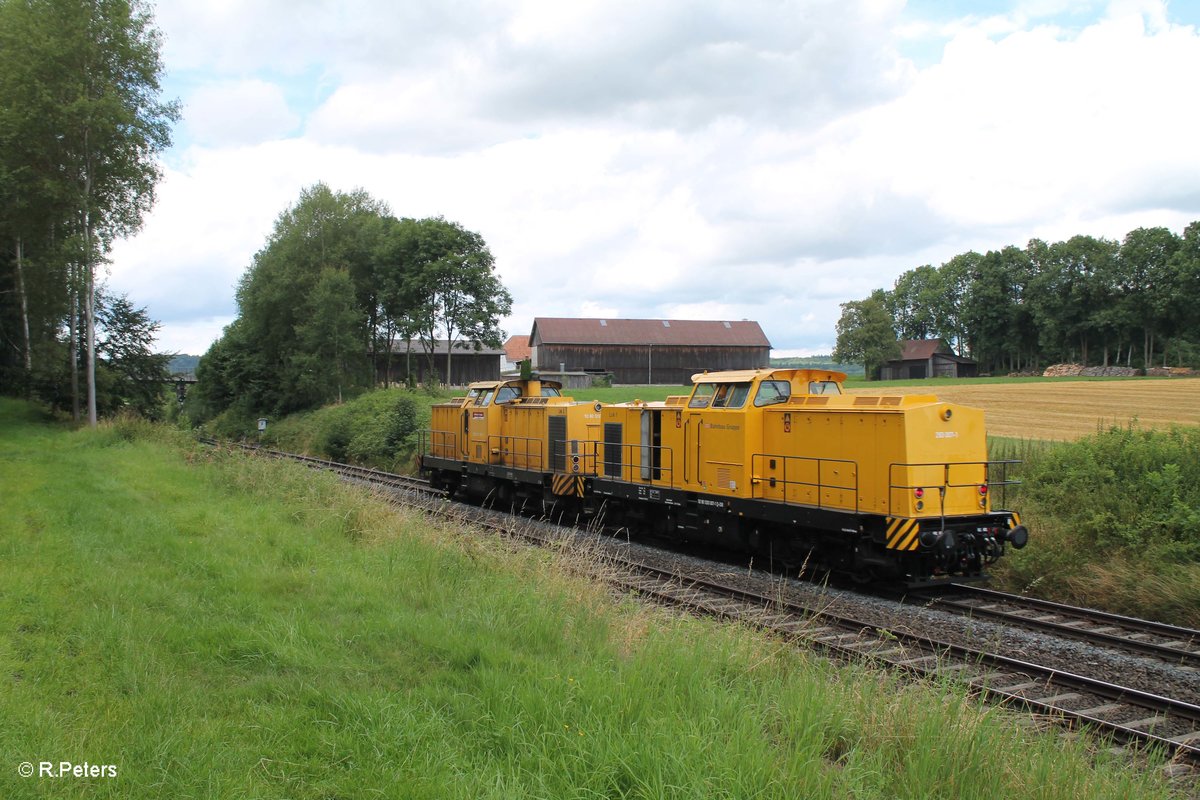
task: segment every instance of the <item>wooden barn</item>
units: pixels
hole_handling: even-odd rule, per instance
[[[612,374],[616,383],[680,385],[689,384],[691,375],[708,370],[752,369],[769,366],[770,343],[757,322],[643,319],[558,318],[537,317],[534,322],[529,340],[534,367],[543,371],[580,371]]]
[[[901,358],[884,363],[880,370],[879,380],[925,379],[931,377],[976,377],[978,373],[977,362],[971,359],[955,355],[947,343],[941,339],[931,340],[906,340],[901,343],[903,348]]]
[[[504,349],[482,346],[477,351],[475,341],[457,341],[451,354],[447,340],[438,340],[434,342],[433,353],[434,366],[440,382],[455,386],[464,386],[474,381],[495,380],[500,377]],[[426,343],[415,339],[410,343],[405,340],[398,340],[393,345],[390,363],[386,353],[378,354],[379,375],[388,374],[390,383],[404,383],[410,370],[418,383],[427,383],[430,371]],[[447,360],[451,374],[447,380]]]

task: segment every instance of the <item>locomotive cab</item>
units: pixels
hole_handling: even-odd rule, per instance
[[[501,501],[517,497],[538,498],[551,492],[553,469],[564,461],[566,439],[585,439],[589,436],[587,416],[599,417],[592,407],[562,396],[560,382],[528,377],[471,383],[466,396],[435,405],[420,468],[438,485],[454,493],[462,488],[475,497],[497,496]],[[568,488],[573,496],[582,494],[582,483],[572,482]]]

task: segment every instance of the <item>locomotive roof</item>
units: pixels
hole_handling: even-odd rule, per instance
[[[829,380],[843,383],[847,376],[843,373],[829,370],[794,368],[766,368],[754,370],[737,370],[710,372],[694,374],[691,379],[694,384],[707,383],[726,383],[749,382],[759,378],[765,378],[769,376],[776,376],[782,378],[790,378],[796,375],[804,375],[816,380]]]

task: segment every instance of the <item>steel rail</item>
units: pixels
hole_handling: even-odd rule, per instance
[[[822,641],[795,629],[795,624],[763,623],[761,627],[786,636],[816,642],[821,648],[861,660],[865,656],[888,662],[905,670],[926,676],[935,676],[946,670],[941,660],[950,656],[959,664],[990,666],[1033,678],[1039,683],[1084,691],[1113,703],[1147,710],[1163,717],[1163,721],[1172,720],[1192,726],[1187,733],[1171,737],[1160,735],[1106,719],[1093,713],[1071,709],[1052,702],[1052,698],[1028,698],[1016,692],[978,682],[970,683],[972,688],[990,698],[1063,719],[1074,726],[1087,725],[1106,732],[1125,742],[1156,744],[1171,752],[1200,762],[1200,706],[1077,674],[894,629],[886,629],[874,624],[821,609],[816,609],[714,581],[694,578],[649,565],[630,563],[638,571],[655,574],[664,585],[675,584],[685,588],[700,588],[719,596],[735,598],[769,611],[779,611],[862,635],[880,634],[879,641],[882,646],[907,645],[934,656],[936,667],[921,667],[922,659],[905,658],[896,660],[855,647],[846,647],[834,641]],[[656,598],[679,605],[688,602],[663,589],[653,593]],[[635,585],[637,591],[648,591]]]
[[[903,598],[905,602],[919,602],[928,607],[952,611],[970,616],[998,620],[1003,622],[1105,646],[1122,648],[1177,664],[1200,667],[1200,631],[1116,614],[960,584],[951,584],[944,593],[915,593]],[[1001,603],[1029,609],[1045,611],[1068,620],[1026,616],[1015,610],[1005,610],[994,606]],[[978,605],[962,600],[960,596],[972,596],[994,601],[993,605]],[[1157,636],[1170,640],[1165,642],[1131,638],[1140,635]],[[1083,623],[1096,623],[1108,629],[1091,629],[1078,626]],[[1113,627],[1126,631],[1114,633]]]

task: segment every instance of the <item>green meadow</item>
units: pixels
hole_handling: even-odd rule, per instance
[[[1164,798],[1171,795],[1157,775],[1132,768],[1101,746],[1038,731],[1006,711],[980,708],[953,685],[910,685],[861,667],[839,667],[757,633],[623,601],[565,567],[581,556],[515,547],[412,512],[304,468],[196,446],[172,431],[127,419],[76,432],[50,422],[26,405],[2,399],[0,410],[0,733],[0,798],[914,798]],[[112,766],[104,777],[21,777],[21,763]]]

